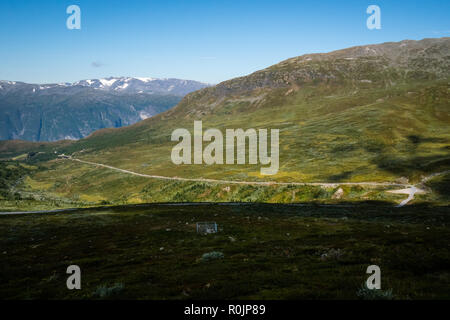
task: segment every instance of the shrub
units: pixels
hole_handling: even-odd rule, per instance
[[[124,287],[123,283],[115,283],[113,286],[109,287],[105,285],[102,285],[98,287],[97,288],[93,295],[100,298],[105,298],[114,296],[120,293],[124,288]]]
[[[215,251],[211,252],[203,254],[201,258],[200,257],[200,261],[205,262],[218,259],[222,259],[224,258],[224,254],[221,252],[220,252]]]
[[[320,259],[323,261],[330,260],[338,260],[342,257],[343,253],[344,252],[340,249],[336,249],[332,248],[331,249],[326,252],[325,252],[320,255]]]
[[[367,300],[391,300],[395,299],[393,294],[392,289],[385,290],[377,289],[368,289],[366,285],[364,285],[357,291],[357,295],[360,299]]]

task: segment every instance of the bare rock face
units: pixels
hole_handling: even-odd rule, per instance
[[[401,177],[399,178],[395,181],[401,184],[407,184],[409,183],[409,179],[406,177]]]
[[[243,98],[258,97],[264,102],[264,97],[268,91],[283,90],[286,96],[307,86],[323,84],[329,86],[356,87],[385,88],[408,82],[446,79],[450,72],[450,37],[433,39],[425,39],[418,41],[408,40],[371,45],[353,47],[326,53],[307,54],[302,56],[291,58],[269,67],[246,76],[236,78],[220,83],[215,86],[196,91],[187,95],[176,108],[172,109],[169,114],[173,115],[186,113],[187,109],[192,114],[202,114],[214,111],[232,101]]]
[[[333,194],[332,199],[341,199],[341,198],[344,194],[344,192],[342,188],[340,188]]]
[[[332,81],[353,80],[364,83],[374,83],[386,80],[378,77],[381,71],[390,78],[398,80],[412,78],[446,78],[450,70],[450,37],[434,39],[426,39],[418,41],[407,40],[399,42],[393,42],[371,45],[353,47],[328,53],[308,54],[283,61],[278,64],[254,73],[248,76],[226,81],[216,86],[217,90],[230,92],[238,90],[251,90],[269,86],[273,88],[290,86],[295,84],[299,85],[313,81]]]
[[[13,81],[0,81],[0,140],[11,140],[16,139],[32,141],[76,140],[87,136],[94,131],[101,129],[127,126],[165,111],[176,105],[185,94],[209,86],[206,84],[194,81],[173,79],[131,78],[130,77],[84,80],[73,83],[47,84],[31,84]]]

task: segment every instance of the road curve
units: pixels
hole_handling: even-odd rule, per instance
[[[413,185],[396,183],[384,182],[348,182],[338,183],[316,182],[306,183],[308,182],[273,182],[251,181],[220,180],[218,179],[192,178],[171,177],[155,175],[150,175],[138,173],[131,171],[114,167],[108,165],[87,161],[74,158],[66,158],[66,159],[83,163],[91,165],[98,166],[121,172],[138,176],[142,177],[166,180],[170,180],[190,182],[206,182],[211,183],[230,184],[253,185],[262,185],[266,186],[275,185],[282,185],[313,186],[334,187],[342,185],[355,185],[378,186],[389,186],[406,187],[410,187]]]
[[[329,187],[334,187],[342,185],[355,185],[378,186],[407,187],[404,189],[388,191],[394,193],[408,194],[408,197],[395,207],[402,207],[414,199],[414,194],[426,192],[415,185],[385,182],[349,182],[337,183],[315,182],[308,183],[296,182],[271,182],[249,181],[220,180],[216,179],[191,178],[171,177],[155,175],[150,175],[138,173],[131,171],[114,167],[108,165],[92,162],[66,156],[60,159],[76,161],[82,163],[102,167],[121,172],[141,177],[167,180],[171,180],[191,182],[201,182],[227,184],[254,185],[265,185],[263,186],[276,185],[318,186]],[[60,212],[77,210],[80,208],[70,208],[68,209],[47,210],[39,211],[2,212],[0,212],[0,215],[17,215],[39,213],[56,213]],[[442,172],[434,173],[422,179],[419,184],[426,182],[439,175],[450,173],[450,169]],[[175,203],[172,205],[184,205],[181,203]],[[173,204],[165,204],[169,206]],[[187,206],[191,204],[183,204]]]
[[[254,185],[262,185],[266,186],[275,185],[319,186],[326,187],[334,187],[342,185],[355,185],[378,186],[383,186],[406,187],[405,189],[389,191],[395,193],[401,193],[408,194],[408,198],[404,200],[398,205],[395,207],[401,207],[405,205],[413,199],[415,194],[419,192],[425,192],[413,185],[385,182],[349,182],[337,183],[315,182],[308,183],[296,182],[272,182],[250,181],[244,181],[222,180],[215,179],[193,178],[170,177],[164,176],[143,174],[102,164],[69,157],[65,157],[61,159],[76,161],[82,163],[106,168],[120,172],[142,177],[166,180],[170,180],[192,182],[201,182],[227,184]],[[77,208],[71,208],[69,209],[46,210],[40,211],[3,212],[0,212],[0,215],[16,215],[38,213],[54,213],[77,210]],[[425,182],[436,176],[450,172],[450,170],[432,174],[422,179],[420,183]],[[181,204],[174,204],[175,205],[183,205]]]
[[[379,186],[407,187],[399,191],[407,190],[409,192],[396,192],[399,193],[404,193],[408,194],[408,198],[402,201],[397,207],[401,207],[405,205],[414,198],[415,193],[422,190],[416,188],[413,185],[396,183],[384,182],[348,182],[338,183],[316,182],[306,183],[298,182],[272,182],[250,181],[244,181],[222,180],[215,179],[193,178],[170,177],[164,176],[143,174],[107,165],[69,157],[65,157],[64,159],[75,161],[82,163],[106,168],[124,173],[142,177],[166,180],[170,180],[190,182],[201,182],[212,183],[229,184],[252,185],[261,185],[265,186],[276,185],[311,186],[334,187],[344,185]],[[423,180],[432,178],[430,176]],[[434,176],[442,173],[431,175]]]

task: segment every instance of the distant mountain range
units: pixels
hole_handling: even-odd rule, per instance
[[[103,128],[126,126],[155,115],[174,106],[188,93],[207,87],[208,84],[189,80],[119,77],[84,80],[73,83],[45,84],[31,84],[13,81],[0,81],[0,140],[19,139],[33,141],[52,141],[64,139],[79,139],[87,136],[94,131]]]
[[[110,77],[110,78],[87,80],[78,81],[70,85],[78,85],[106,91],[124,92],[129,93],[169,94],[183,96],[189,93],[203,88],[209,86],[209,84],[199,82],[190,80],[170,79],[144,78],[118,77]]]

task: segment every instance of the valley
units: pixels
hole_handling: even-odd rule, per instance
[[[98,130],[85,139],[47,143],[32,143],[17,141],[0,141],[0,157],[6,161],[16,159],[26,165],[37,165],[16,188],[26,196],[22,199],[0,201],[2,211],[21,211],[25,208],[50,209],[162,202],[216,202],[323,203],[327,204],[377,201],[388,202],[391,206],[415,204],[449,205],[449,194],[446,185],[450,163],[449,98],[450,38],[440,38],[356,47],[324,54],[312,54],[290,59],[244,77],[234,79],[188,94],[174,108],[127,127]],[[201,120],[204,128],[231,129],[279,129],[279,170],[272,176],[261,175],[260,166],[234,161],[234,165],[209,164],[195,165],[172,163],[171,154],[176,142],[171,141],[172,132],[180,127],[192,132],[194,122]],[[395,184],[400,189],[411,188],[405,193],[391,193]],[[60,155],[66,155],[78,161],[61,160]],[[413,192],[412,185],[427,192]],[[432,174],[447,172],[439,177]]]
[[[448,16],[450,1],[382,1],[371,5],[360,1],[75,1],[0,1],[0,15],[2,40],[0,79],[0,298],[15,317],[23,311],[64,317],[67,312],[82,317],[100,315],[141,313],[152,318],[223,318],[298,319],[305,315],[339,317],[392,314],[382,308],[398,306],[400,313],[439,312],[421,301],[450,301],[450,26]],[[121,306],[127,300],[134,309]],[[359,314],[352,304],[363,306]],[[61,303],[64,310],[54,312]]]

